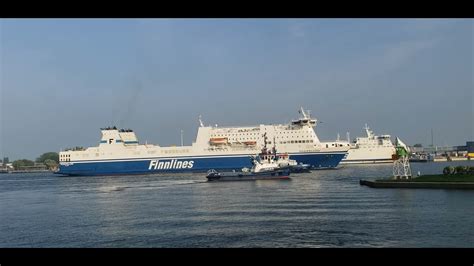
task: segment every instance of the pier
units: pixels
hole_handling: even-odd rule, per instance
[[[364,185],[373,188],[409,188],[442,189],[474,189],[474,182],[420,182],[398,181],[376,181],[360,180],[360,185]]]

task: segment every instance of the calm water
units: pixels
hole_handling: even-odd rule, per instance
[[[265,180],[267,181],[207,183],[203,174],[108,177],[61,177],[50,174],[0,174],[0,247],[474,247],[474,190],[397,189],[374,189],[359,185],[359,178],[372,178],[391,175],[391,165],[345,166],[336,170],[324,170],[306,174],[294,175],[290,181]],[[448,163],[412,163],[413,172],[421,171],[422,174],[439,173]],[[469,165],[474,166],[474,162],[451,162],[449,165]]]

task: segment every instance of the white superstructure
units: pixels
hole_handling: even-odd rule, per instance
[[[347,155],[341,162],[341,164],[356,163],[393,163],[392,155],[396,153],[395,147],[392,142],[390,135],[382,135],[378,136],[374,134],[372,130],[366,124],[364,129],[365,129],[367,136],[365,137],[357,137],[350,145],[350,149],[347,154]]]

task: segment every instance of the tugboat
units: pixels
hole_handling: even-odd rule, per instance
[[[277,157],[277,161],[280,168],[289,168],[290,172],[293,173],[309,173],[311,168],[311,165],[307,164],[299,163],[295,160],[291,159],[289,159],[289,155],[286,153],[284,154],[278,154]]]
[[[293,173],[309,173],[312,165],[308,164],[299,163],[295,160],[289,158],[289,154],[287,153],[277,154],[275,144],[276,142],[274,137],[273,142],[274,144],[272,150],[273,155],[276,157],[276,163],[277,161],[279,167],[282,168],[289,168],[290,172]],[[266,142],[266,138],[264,135],[264,139]]]
[[[288,155],[277,155],[275,145],[272,151],[267,149],[267,138],[265,133],[264,135],[264,146],[259,154],[255,156],[251,156],[252,165],[252,169],[243,168],[241,172],[220,173],[213,169],[209,170],[206,177],[210,181],[243,181],[256,180],[279,179],[289,179],[291,164],[297,162],[290,162]]]

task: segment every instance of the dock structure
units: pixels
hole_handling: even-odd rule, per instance
[[[457,161],[470,160],[474,159],[474,141],[467,141],[466,145],[458,146],[436,146],[432,145],[429,147],[414,146],[410,147],[411,152],[416,155],[422,155],[426,154],[430,157],[429,161],[439,162],[452,161]]]
[[[423,182],[401,181],[392,180],[380,181],[378,180],[374,181],[364,180],[360,180],[360,186],[367,186],[373,188],[414,188],[437,189],[474,189],[474,182]]]
[[[412,176],[411,169],[409,162],[409,154],[410,150],[406,144],[405,144],[397,137],[395,142],[396,144],[396,156],[395,154],[396,159],[393,164],[393,178],[396,179],[411,179]]]

